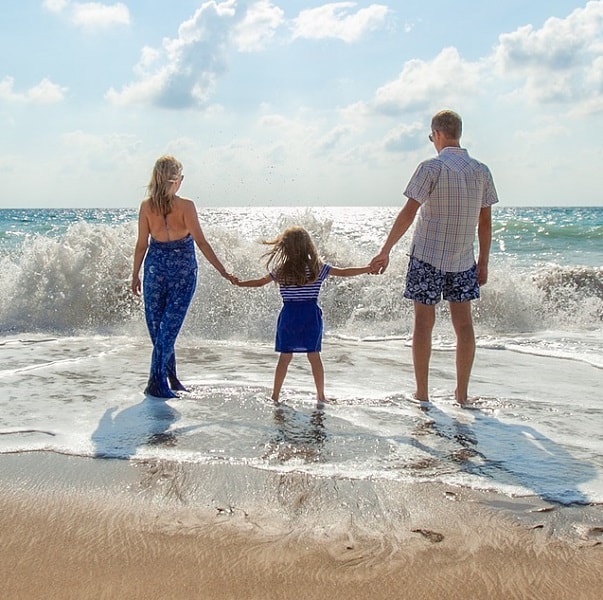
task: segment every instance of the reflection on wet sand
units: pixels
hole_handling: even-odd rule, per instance
[[[564,448],[530,425],[507,423],[485,410],[472,410],[460,416],[452,416],[433,403],[421,409],[430,419],[420,424],[413,433],[416,446],[444,464],[454,463],[467,473],[494,480],[505,485],[520,486],[529,490],[544,500],[564,504],[589,504],[588,499],[580,489],[580,484],[588,481],[597,475],[596,467],[587,461],[577,459]],[[430,433],[447,442],[443,448],[435,449],[426,442]]]
[[[146,395],[140,403],[120,410],[116,407],[107,409],[101,418],[92,438],[95,448],[95,456],[101,458],[131,458],[139,448],[147,444],[152,445],[165,444],[172,445],[176,443],[176,434],[168,429],[180,418],[180,413],[163,400]]]
[[[266,446],[264,458],[282,463],[295,459],[301,460],[307,463],[323,461],[322,451],[327,437],[325,422],[326,418],[323,403],[318,403],[310,415],[306,413],[284,404],[275,405],[273,416],[274,429]]]

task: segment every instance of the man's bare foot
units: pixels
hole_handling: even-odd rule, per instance
[[[462,406],[463,405],[467,404],[468,402],[467,394],[462,394],[462,395],[456,390],[455,389],[454,398],[455,396],[455,401]]]
[[[455,399],[458,404],[462,407],[469,408],[479,406],[480,402],[480,398],[476,396],[477,397],[465,397],[464,399],[460,399],[455,395]]]
[[[317,400],[317,404],[336,404],[336,400],[328,399],[324,397],[322,398],[318,398]]]

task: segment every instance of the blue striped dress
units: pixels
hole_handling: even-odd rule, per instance
[[[283,301],[283,305],[277,323],[275,350],[282,353],[307,352],[320,352],[323,330],[322,310],[318,304],[318,297],[322,283],[327,277],[332,267],[324,263],[315,282],[302,285],[279,285],[279,290]]]

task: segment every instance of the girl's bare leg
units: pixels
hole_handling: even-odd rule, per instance
[[[312,352],[307,354],[307,358],[310,363],[315,384],[317,393],[317,400],[320,402],[326,402],[324,391],[324,369],[319,352]]]
[[[272,400],[276,402],[279,400],[281,389],[287,373],[288,367],[292,359],[292,353],[280,353],[275,372],[272,396]]]

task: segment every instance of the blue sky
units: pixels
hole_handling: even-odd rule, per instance
[[[404,186],[419,161],[435,154],[427,138],[431,114],[444,107],[458,111],[464,119],[463,146],[492,169],[501,201],[508,206],[603,206],[600,173],[603,156],[603,2],[501,0],[493,3],[482,0],[360,1],[323,2],[314,0],[134,0],[118,2],[79,2],[71,0],[23,0],[4,3],[0,31],[0,169],[4,181],[0,207],[136,207],[142,198],[155,158],[168,152],[183,161],[185,178],[181,193],[203,206],[401,205]]]

